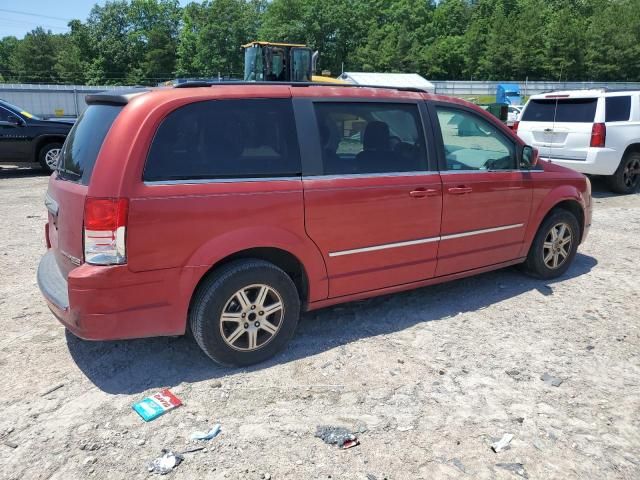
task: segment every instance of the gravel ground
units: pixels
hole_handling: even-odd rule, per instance
[[[164,338],[116,342],[84,343],[64,331],[48,310],[37,289],[34,272],[45,247],[43,238],[45,177],[27,170],[5,169],[0,172],[0,206],[3,277],[0,287],[1,336],[0,367],[4,378],[0,422],[0,477],[4,479],[147,478],[146,464],[165,448],[181,451],[201,445],[207,449],[185,455],[185,461],[171,473],[172,478],[377,479],[489,478],[494,479],[640,478],[640,289],[637,271],[640,264],[640,196],[611,196],[596,182],[593,226],[572,267],[562,279],[545,284],[508,269],[442,285],[305,314],[291,347],[271,361],[245,370],[214,366],[187,338]],[[184,401],[185,405],[145,424],[130,407],[136,400],[168,386]],[[362,445],[343,451],[314,437],[317,424],[343,426],[356,432]],[[190,433],[221,422],[223,432],[209,443],[189,441]],[[514,436],[509,448],[494,454],[490,445],[508,432]],[[563,381],[554,387],[540,379],[546,373]]]

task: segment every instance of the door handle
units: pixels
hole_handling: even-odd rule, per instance
[[[466,186],[460,186],[456,187],[452,187],[448,189],[448,192],[452,194],[456,194],[458,195],[463,194],[470,193],[474,190],[470,187]]]
[[[421,187],[416,189],[409,192],[409,196],[416,198],[421,198],[439,195],[441,190],[437,189],[428,189]]]

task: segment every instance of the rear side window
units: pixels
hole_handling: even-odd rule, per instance
[[[614,97],[606,97],[605,102],[606,109],[605,122],[628,121],[630,117],[631,101],[631,96],[616,96]]]
[[[320,135],[322,149],[323,171],[324,175],[404,172],[423,171],[427,170],[427,159],[422,125],[417,105],[413,104],[330,102],[315,103],[315,109]]]
[[[67,137],[60,155],[58,167],[58,176],[63,179],[77,182],[84,185],[88,185],[98,154],[105,138],[115,119],[123,107],[111,105],[90,105],[87,109],[78,119]]]
[[[524,111],[521,121],[536,122],[560,122],[591,123],[594,121],[597,104],[597,98],[588,98],[586,99],[549,99],[531,100]]]
[[[250,178],[301,176],[300,158],[291,103],[290,99],[244,99],[240,100],[217,100],[197,102],[182,107],[169,114],[158,128],[149,152],[144,173],[144,181],[162,181],[200,179]]]

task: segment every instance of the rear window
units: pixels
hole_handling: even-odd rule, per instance
[[[158,129],[150,149],[144,173],[144,181],[162,181],[200,179],[250,178],[298,176],[302,173],[291,101],[287,99],[244,99],[240,100],[216,100],[193,103],[177,109],[168,115]]]
[[[606,107],[605,122],[628,121],[630,117],[631,101],[631,96],[616,96],[614,97],[606,97]]]
[[[591,123],[594,121],[597,104],[597,98],[587,98],[585,99],[538,99],[530,101],[523,114],[521,121],[536,122],[558,122]]]
[[[58,176],[63,179],[74,181],[84,185],[88,185],[98,154],[105,138],[115,119],[123,107],[110,105],[91,105],[79,118],[68,135],[62,150],[58,168]]]

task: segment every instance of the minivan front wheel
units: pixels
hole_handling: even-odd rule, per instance
[[[52,173],[56,169],[59,155],[63,144],[54,142],[55,143],[49,143],[41,147],[38,153],[38,160],[41,166],[46,173]]]
[[[524,266],[527,271],[538,278],[549,279],[558,277],[565,273],[575,257],[579,241],[580,229],[578,221],[574,215],[566,210],[558,209],[551,213],[542,223],[531,246]]]
[[[617,193],[624,194],[634,193],[640,189],[640,152],[631,152],[624,157],[614,175],[609,177],[609,185],[611,190]]]
[[[208,356],[220,364],[231,366],[245,366],[260,362],[272,356],[285,346],[294,334],[300,314],[300,300],[295,284],[285,272],[273,264],[259,259],[246,259],[232,262],[213,272],[200,286],[194,298],[190,311],[189,320],[192,333],[197,343]]]

